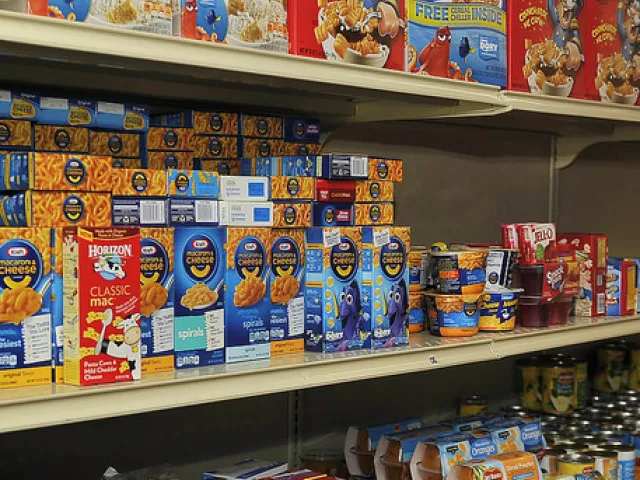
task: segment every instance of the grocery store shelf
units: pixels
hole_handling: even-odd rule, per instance
[[[439,338],[426,334],[413,335],[410,346],[377,352],[363,351],[327,355],[315,354],[300,354],[274,358],[270,361],[199,368],[171,374],[150,375],[137,383],[80,388],[68,386],[32,387],[0,391],[0,433],[181,407],[294,390],[410,373],[493,360],[508,356],[640,333],[640,316],[597,319],[576,318],[567,326],[539,330],[525,329],[499,334],[482,334],[469,338]]]

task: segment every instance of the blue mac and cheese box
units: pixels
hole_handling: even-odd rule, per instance
[[[4,90],[0,90],[0,118],[9,119],[38,121],[40,112],[40,100],[38,95],[32,93]]]
[[[413,73],[495,85],[503,87],[507,85],[507,23],[506,0],[500,0],[481,2],[457,2],[453,0],[407,0],[408,70]]]
[[[183,170],[171,169],[167,171],[168,195],[171,197],[194,198],[204,198],[217,199],[220,193],[219,177],[217,172],[210,172],[190,170]]]
[[[52,97],[46,97],[42,96],[40,99],[40,108],[39,123],[51,125],[75,126],[94,127],[96,120],[96,102],[88,100],[71,99]]]
[[[311,118],[284,118],[284,139],[288,142],[295,142],[314,143],[320,141],[320,124],[319,120]]]
[[[306,231],[305,333],[305,349],[309,351],[328,352],[362,349],[367,342],[370,334],[370,324],[363,306],[361,257],[362,247],[362,228],[342,228],[311,228]]]
[[[312,224],[317,227],[346,226],[351,226],[355,225],[355,219],[354,204],[328,203],[320,203],[314,202],[312,206]]]
[[[179,227],[175,229],[175,241],[174,264],[175,286],[174,308],[175,318],[175,367],[178,369],[223,363],[225,359],[224,293],[224,278],[226,270],[225,239],[225,228],[212,228],[204,230],[198,227]]]
[[[311,155],[309,156],[293,156],[271,157],[247,158],[241,160],[241,174],[253,176],[286,176],[313,177],[317,176],[316,171],[317,167],[316,156]]]
[[[146,132],[149,128],[150,118],[149,107],[145,105],[104,102],[99,101],[97,105],[96,121],[95,126],[103,129],[136,132]]]

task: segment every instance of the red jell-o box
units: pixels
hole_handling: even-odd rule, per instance
[[[520,261],[521,265],[528,265],[543,264],[556,259],[556,229],[554,223],[535,223],[533,224],[522,224],[517,226],[518,236],[518,242],[521,254]]]

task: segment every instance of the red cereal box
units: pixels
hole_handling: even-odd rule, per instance
[[[508,36],[509,77],[508,89],[562,97],[584,98],[584,50],[581,31],[582,11],[586,0],[513,0],[510,5]],[[594,3],[598,0],[588,0]]]
[[[141,369],[140,287],[140,238],[139,229],[110,227],[100,228],[82,228],[66,227],[63,232],[64,240],[63,280],[64,304],[63,322],[64,338],[64,382],[74,385],[88,385],[135,380],[140,379]]]
[[[519,224],[517,227],[518,239],[518,243],[521,255],[520,260],[520,264],[527,265],[543,264],[556,259],[556,229],[554,223],[533,223],[531,224]]]
[[[406,38],[405,29],[406,23],[405,0],[354,0],[350,1],[330,0],[317,1],[311,0],[289,0],[289,10],[288,14],[290,43],[290,53],[303,56],[327,59],[334,61],[405,71],[406,58],[405,51]]]
[[[585,61],[585,97],[591,100],[630,105],[639,105],[640,69],[640,2],[629,0],[591,0],[585,3],[585,10],[583,14]]]

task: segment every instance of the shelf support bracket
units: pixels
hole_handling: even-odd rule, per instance
[[[557,137],[555,147],[555,167],[557,170],[566,168],[573,164],[579,154],[588,148],[589,146],[601,143],[622,142],[640,142],[640,129],[636,126],[616,125],[610,134],[585,136],[579,135],[570,135]]]

